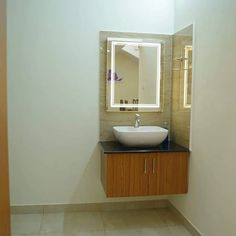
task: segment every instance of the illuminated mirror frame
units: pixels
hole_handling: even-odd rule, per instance
[[[189,52],[192,51],[192,45],[186,45],[184,49],[185,54],[184,69],[184,90],[183,103],[183,107],[186,108],[191,108],[191,103],[189,104],[187,100],[188,92],[188,86],[189,86],[188,82],[189,70]]]
[[[110,97],[109,106],[107,107],[114,108],[143,108],[143,109],[139,111],[147,111],[149,110],[142,110],[145,109],[155,109],[156,111],[160,111],[161,109],[161,104],[160,100],[161,94],[161,60],[162,46],[161,42],[147,42],[141,39],[137,39],[117,38],[107,38],[107,43],[111,43],[111,50],[107,49],[107,52],[112,54],[110,55],[111,61],[111,68],[110,93],[109,91]],[[116,103],[114,102],[115,86],[115,77],[114,79],[115,73],[115,46],[118,45],[125,45],[123,44],[134,46],[140,46],[153,47],[157,49],[157,59],[158,63],[157,66],[156,95],[156,103],[154,104],[122,104]]]

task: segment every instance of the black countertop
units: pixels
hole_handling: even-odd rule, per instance
[[[110,153],[136,153],[155,152],[189,152],[189,149],[174,143],[175,142],[169,142],[163,143],[157,146],[147,147],[131,147],[125,146],[122,144],[116,141],[100,141],[99,143],[103,152],[107,154]]]

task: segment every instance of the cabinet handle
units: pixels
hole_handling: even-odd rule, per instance
[[[157,159],[153,158],[153,164],[152,162],[153,168],[153,170],[152,171],[154,175],[155,171],[156,160]]]
[[[147,160],[145,158],[144,165],[144,174],[147,174]]]

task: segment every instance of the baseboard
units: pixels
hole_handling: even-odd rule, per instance
[[[44,205],[31,205],[15,206],[11,206],[11,213],[14,214],[27,214],[48,213],[68,212],[89,211],[116,211],[120,210],[137,209],[144,209],[163,208],[167,208],[169,204],[168,200],[147,200],[145,201],[141,201],[119,202],[111,202],[95,203],[73,204],[66,204]]]
[[[182,223],[189,231],[193,236],[202,236],[204,235],[199,232],[199,231],[188,219],[184,217],[180,211],[179,212],[169,200],[168,203],[168,208],[180,219]]]

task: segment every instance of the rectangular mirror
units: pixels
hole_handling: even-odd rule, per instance
[[[161,111],[161,82],[162,76],[161,63],[163,42],[155,40],[155,42],[141,39],[117,38],[107,38],[107,56],[106,79],[106,103],[107,111],[139,111],[148,112]]]

